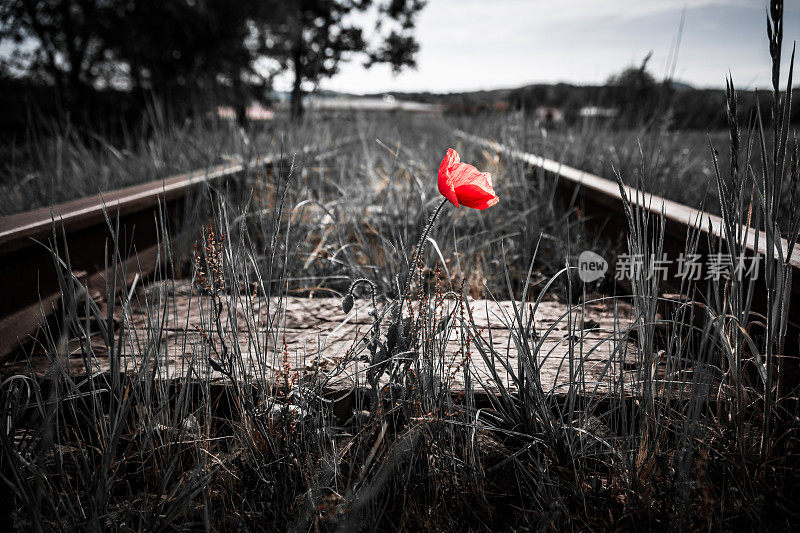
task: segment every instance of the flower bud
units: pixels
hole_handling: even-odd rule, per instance
[[[342,309],[345,314],[349,313],[352,309],[354,304],[354,299],[352,294],[348,293],[342,300]]]

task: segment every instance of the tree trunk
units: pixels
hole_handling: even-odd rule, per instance
[[[295,120],[299,120],[303,117],[304,109],[302,99],[302,88],[301,86],[303,78],[302,57],[302,50],[303,46],[302,39],[302,35],[298,36],[293,51],[293,57],[294,77],[293,88],[291,96],[291,117]]]
[[[235,119],[238,126],[245,127],[248,121],[247,112],[249,102],[247,93],[245,89],[244,84],[238,75],[234,75],[233,94],[232,96],[234,105]]]

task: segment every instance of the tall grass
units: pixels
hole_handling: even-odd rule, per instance
[[[146,108],[142,124],[136,130],[124,131],[115,140],[67,121],[37,124],[31,127],[25,138],[4,148],[0,158],[1,169],[0,190],[6,200],[0,208],[0,217],[68,201],[123,187],[156,180],[214,165],[247,161],[280,151],[281,147],[314,144],[337,137],[337,128],[348,126],[337,121],[323,119],[314,124],[296,125],[285,120],[259,123],[255,122],[243,127],[232,121],[200,113],[181,122],[167,118],[160,105],[154,103]]]

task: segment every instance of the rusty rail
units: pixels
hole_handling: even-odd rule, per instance
[[[557,192],[561,197],[575,198],[584,205],[584,213],[591,216],[588,220],[596,230],[609,234],[627,231],[628,226],[624,208],[623,194],[617,182],[597,176],[546,158],[519,150],[488,139],[457,130],[456,135],[462,139],[541,170],[557,179]],[[693,231],[700,232],[697,254],[705,257],[709,252],[707,245],[709,240],[718,241],[725,239],[724,224],[722,218],[626,185],[622,188],[632,205],[650,214],[653,218],[664,217],[665,251],[679,253],[684,251],[687,239]],[[780,246],[783,257],[788,259],[792,274],[791,288],[792,294],[789,321],[795,332],[800,332],[800,245],[796,245],[790,252],[786,240],[782,239],[774,245]],[[742,226],[741,230],[747,250],[754,255],[765,257],[768,250],[768,239],[763,231]],[[761,312],[765,310],[766,300],[764,294],[756,294],[753,303],[755,309]]]
[[[135,242],[127,242],[130,279],[124,280],[128,285],[136,275],[151,273],[157,262],[159,230],[157,216],[159,205],[167,213],[174,212],[187,193],[198,185],[233,177],[249,169],[270,166],[277,157],[269,157],[259,161],[221,165],[54,206],[0,218],[0,279],[3,285],[0,294],[0,362],[23,339],[38,327],[42,315],[52,310],[59,298],[58,283],[52,255],[42,243],[65,234],[71,254],[73,272],[91,289],[101,293],[104,288],[105,245],[110,235],[107,217],[119,218],[120,226],[135,232]],[[556,176],[558,189],[570,197],[577,196],[596,227],[612,233],[627,229],[622,192],[616,182],[458,130],[456,135],[467,141],[528,164]],[[695,230],[713,239],[724,239],[722,219],[718,217],[625,185],[625,194],[633,204],[657,217],[664,215],[667,250],[682,251],[690,231]],[[800,246],[796,246],[789,256],[786,243],[783,239],[779,244],[792,269],[792,305],[790,320],[796,330],[800,331],[796,321],[800,319]],[[748,228],[746,245],[752,253],[764,256],[767,251],[767,239],[763,232]],[[306,154],[320,151],[324,147],[308,146],[301,151]],[[335,143],[337,149],[353,140],[348,138]],[[699,244],[702,253],[705,239],[701,238]]]
[[[198,186],[232,178],[248,170],[269,167],[277,162],[281,156],[275,155],[242,163],[225,164],[35,210],[0,218],[0,344],[0,363],[37,329],[43,317],[52,312],[60,297],[58,278],[53,256],[45,243],[54,242],[68,247],[72,271],[89,289],[90,294],[101,296],[105,289],[106,246],[112,235],[110,225],[118,224],[125,244],[119,250],[128,252],[124,258],[128,265],[121,270],[130,273],[124,284],[129,287],[137,275],[148,275],[155,269],[158,260],[160,231],[159,211],[170,216],[172,224],[180,224],[181,220],[176,216],[188,193]],[[304,154],[321,153],[330,149],[336,150],[353,140],[347,137],[330,146],[305,146],[300,152]]]

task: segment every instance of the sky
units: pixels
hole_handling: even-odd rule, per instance
[[[685,8],[685,24],[678,54],[675,79],[700,87],[724,87],[725,77],[730,71],[737,86],[743,89],[769,86],[770,62],[766,36],[766,0],[430,0],[418,17],[416,33],[421,48],[417,58],[418,67],[395,76],[386,65],[365,69],[359,59],[343,64],[340,73],[320,84],[320,88],[353,93],[420,91],[444,92],[517,87],[525,84],[567,82],[582,84],[602,83],[627,66],[638,64],[652,50],[651,71],[658,77],[664,76],[670,51],[676,40],[682,14]],[[784,55],[788,60],[792,41],[800,38],[800,0],[787,0],[784,17]],[[284,78],[276,81],[276,89],[283,89],[290,79]]]

